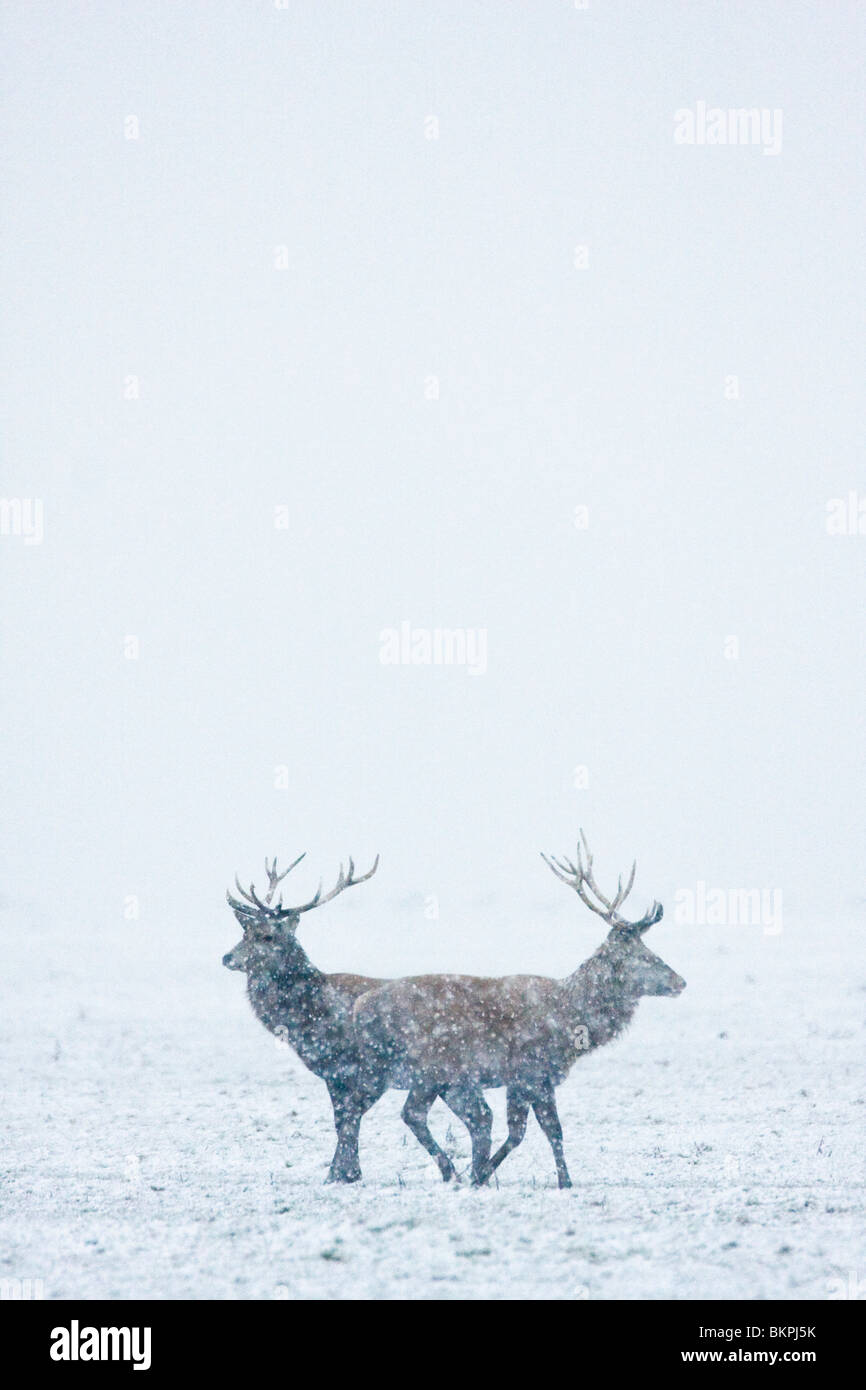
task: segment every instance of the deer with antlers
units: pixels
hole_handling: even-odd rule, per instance
[[[508,1138],[473,1178],[484,1183],[524,1137],[530,1106],[552,1148],[560,1188],[571,1186],[554,1092],[580,1056],[614,1039],[630,1023],[641,997],[651,995],[678,996],[686,982],[644,945],[643,934],[663,917],[663,908],[657,901],[639,921],[628,921],[619,912],[634,883],[637,863],[611,899],[603,895],[594,878],[592,857],[582,831],[575,862],[542,856],[559,879],[576,891],[582,902],[610,926],[605,942],[574,973],[562,980],[533,976],[490,978],[444,975],[409,978],[385,984],[360,996],[354,1006],[354,1020],[365,1076],[398,1087],[409,1087],[422,1099],[450,1087],[507,1087]]]
[[[283,906],[282,895],[274,902],[279,885],[303,858],[303,854],[279,874],[276,860],[264,863],[269,885],[263,900],[252,885],[246,891],[235,878],[239,897],[226,896],[243,932],[242,940],[222,958],[228,969],[246,972],[249,1001],[262,1024],[291,1045],[307,1068],[326,1082],[333,1106],[337,1144],[327,1180],[352,1183],[361,1177],[358,1149],[360,1119],[392,1083],[369,1067],[361,1069],[352,1026],[352,1006],[359,996],[388,982],[352,974],[325,974],[312,964],[296,937],[302,915],[329,902],[345,890],[370,879],[378,867],[378,856],[369,872],[356,878],[351,857],[346,875],[341,864],[335,888],[323,895],[321,881],[314,897],[298,907]],[[438,1095],[469,1128],[473,1143],[473,1173],[478,1181],[490,1160],[492,1115],[480,1088],[459,1081],[422,1093],[411,1087],[402,1111],[404,1122],[437,1162],[444,1181],[455,1176],[454,1166],[429,1129],[426,1116]]]

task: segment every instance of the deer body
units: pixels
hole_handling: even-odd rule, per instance
[[[425,1076],[444,1085],[458,1077],[482,1088],[523,1084],[536,1075],[559,1086],[579,1056],[615,1038],[630,1023],[639,999],[616,994],[612,973],[598,953],[563,981],[541,976],[479,977],[447,975],[408,978],[382,986],[374,995],[361,997],[355,1007],[355,1025],[365,1048],[373,1048],[389,1062],[396,1084],[410,1086]]]
[[[630,1023],[641,996],[679,994],[686,983],[646,947],[640,937],[663,913],[658,903],[637,923],[628,922],[617,913],[633,883],[635,869],[624,889],[621,880],[614,901],[603,898],[592,878],[592,858],[587,848],[587,867],[578,848],[578,866],[553,862],[554,872],[577,890],[583,901],[612,925],[606,940],[591,957],[563,981],[533,975],[485,978],[452,975],[419,977],[390,982],[359,998],[354,1007],[354,1022],[365,1074],[419,1090],[446,1086],[507,1087],[508,1138],[483,1170],[479,1181],[485,1181],[523,1137],[530,1105],[551,1144],[560,1187],[570,1186],[554,1092],[580,1055],[612,1040]],[[594,904],[587,895],[587,889],[600,900]]]

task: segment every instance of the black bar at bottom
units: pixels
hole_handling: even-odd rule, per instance
[[[289,1302],[57,1302],[0,1303],[0,1333],[6,1353],[13,1347],[24,1377],[35,1371],[63,1378],[69,1375],[137,1374],[156,1380],[185,1373],[226,1375],[238,1370],[257,1379],[331,1378],[341,1366],[388,1381],[413,1379],[412,1363],[420,1356],[428,1380],[439,1369],[446,1380],[458,1364],[464,1377],[470,1360],[489,1379],[500,1364],[513,1373],[515,1356],[544,1376],[554,1355],[561,1369],[582,1380],[599,1358],[610,1374],[680,1370],[691,1376],[703,1367],[783,1369],[806,1367],[826,1377],[859,1360],[856,1346],[862,1339],[864,1304],[855,1302],[523,1302],[518,1312],[511,1303],[445,1302],[331,1302],[296,1304]]]

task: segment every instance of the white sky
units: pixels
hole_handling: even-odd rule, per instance
[[[496,941],[497,920],[535,902],[564,918],[572,909],[536,851],[570,852],[583,823],[604,881],[638,855],[637,908],[693,883],[782,889],[789,914],[862,900],[864,706],[863,536],[827,536],[827,499],[866,489],[863,441],[864,8],[844,3],[603,3],[343,3],[25,3],[4,6],[2,145],[4,196],[2,496],[44,500],[44,543],[0,537],[5,892],[80,913],[82,932],[120,921],[124,894],[141,896],[143,924],[195,924],[221,951],[231,942],[222,894],[234,871],[259,876],[263,854],[310,852],[302,893],[346,853],[383,860],[361,908],[435,892],[455,967],[467,932]],[[406,618],[416,626],[487,629],[488,673],[381,666],[378,634]],[[676,146],[673,112],[697,104],[783,110],[783,149]],[[141,399],[123,399],[127,374],[140,377]],[[124,659],[124,636],[139,637],[140,660]],[[591,509],[587,532],[572,524],[578,503]],[[575,245],[589,245],[589,268],[574,268]],[[574,788],[575,765],[589,768],[589,789]],[[278,765],[289,767],[290,790],[273,787]],[[724,659],[727,636],[739,637],[739,661]],[[729,374],[739,376],[740,400],[724,398]],[[278,505],[289,505],[289,529],[273,527]],[[123,138],[128,114],[139,118],[139,139]]]

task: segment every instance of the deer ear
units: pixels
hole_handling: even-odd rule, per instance
[[[664,910],[662,904],[654,902],[653,907],[636,926],[641,935],[646,932],[650,927],[662,919]]]
[[[234,898],[227,892],[226,897],[234,915],[245,934],[255,917],[255,913],[241,902]]]

